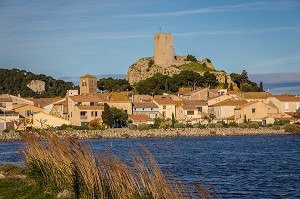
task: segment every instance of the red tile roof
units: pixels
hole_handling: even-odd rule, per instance
[[[170,96],[166,95],[161,95],[159,96],[155,96],[154,99],[155,102],[160,105],[169,105],[167,104],[172,105],[176,105],[176,102],[172,100]]]
[[[128,117],[135,122],[149,122],[153,121],[153,119],[147,115],[132,115]]]
[[[158,107],[155,103],[151,102],[134,102],[133,105],[134,108],[158,108]]]
[[[300,102],[300,97],[298,97],[291,95],[280,95],[276,96],[273,96],[280,101],[287,102]]]
[[[237,106],[241,105],[246,104],[249,102],[245,100],[238,100],[230,99],[226,99],[226,100],[216,103],[210,106],[216,107],[214,106]]]
[[[82,78],[92,78],[96,79],[96,77],[89,74],[86,74],[86,75],[79,77]]]

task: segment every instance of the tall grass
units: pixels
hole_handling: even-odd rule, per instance
[[[52,134],[47,134],[48,141],[42,142],[31,136],[25,136],[26,143],[25,150],[21,152],[24,158],[28,176],[37,182],[44,190],[55,194],[66,189],[74,193],[74,197],[79,198],[120,199],[132,198],[133,199],[143,198],[147,199],[156,198],[176,199],[195,198],[220,198],[213,186],[204,184],[199,182],[191,184],[185,184],[178,179],[169,172],[163,172],[156,161],[146,147],[142,146],[142,152],[134,151],[129,152],[130,161],[124,161],[114,154],[113,151],[108,149],[101,154],[96,154],[85,145],[73,139],[69,139],[61,140]]]

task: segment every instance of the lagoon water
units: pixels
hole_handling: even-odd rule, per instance
[[[289,199],[300,198],[300,135],[281,135],[279,136],[247,136],[225,137],[208,137],[186,138],[158,138],[136,139],[87,140],[81,141],[87,144],[96,151],[102,151],[109,147],[123,155],[127,155],[129,149],[141,150],[140,143],[149,149],[161,167],[170,171],[182,180],[186,182],[200,181],[205,182],[209,182],[215,186],[222,198],[253,198],[254,196],[260,199],[280,198],[280,193]],[[5,143],[0,143],[0,165],[10,163],[22,165],[22,158],[18,151],[22,148],[22,144],[18,142],[9,142]]]

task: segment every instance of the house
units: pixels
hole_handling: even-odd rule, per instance
[[[2,94],[1,96],[0,94],[0,110],[12,110],[13,108],[13,100],[9,97],[10,96],[6,94]]]
[[[148,115],[151,119],[158,117],[160,113],[159,112],[159,107],[153,102],[133,102],[132,110],[132,114],[135,115]]]
[[[138,115],[133,115],[129,116],[129,119],[132,120],[133,124],[137,124],[136,125],[143,123],[148,124],[154,124],[153,118],[152,118],[147,115],[140,114]]]
[[[109,106],[124,110],[127,114],[131,115],[132,113],[132,101],[128,96],[127,92],[111,92],[113,93],[98,94],[98,96],[106,102]]]
[[[208,108],[209,110],[209,114],[211,114],[215,115],[216,118],[215,119],[224,121],[225,119],[230,117],[234,115],[234,109],[238,106],[243,105],[249,103],[245,100],[240,100],[230,99],[226,99],[226,100],[219,102],[209,106]]]
[[[71,124],[79,126],[84,126],[88,125],[88,122],[94,119],[101,119],[101,116],[104,109],[104,104],[103,99],[102,99],[96,94],[92,95],[86,95],[70,96],[67,98],[68,102],[68,119],[71,123]]]
[[[43,112],[43,108],[37,107],[32,105],[24,104],[20,104],[22,105],[18,105],[14,106],[13,110],[18,113],[19,113],[20,116],[30,121],[32,121],[32,115],[39,112]]]
[[[97,79],[96,77],[89,74],[87,74],[85,75],[80,77],[80,85],[79,83],[80,89],[80,95],[92,94],[96,94],[97,92]]]
[[[17,127],[16,126],[13,121],[19,119],[19,114],[12,111],[7,111],[3,110],[5,111],[0,110],[0,131],[4,130],[5,129],[13,130]]]
[[[300,98],[299,96],[287,95],[278,95],[276,96],[268,97],[264,102],[268,104],[271,103],[276,106],[279,110],[279,113],[285,113],[292,112],[296,112],[296,110],[300,108]]]
[[[207,114],[208,110],[208,106],[206,102],[202,100],[184,100],[177,106],[176,107],[176,119],[177,119],[182,122],[197,123],[199,123]]]
[[[277,115],[278,115],[278,109],[276,106],[264,103],[265,102],[257,101],[253,101],[242,105],[237,106],[234,110],[235,120],[238,123],[243,123],[245,119],[248,121],[261,121],[265,119],[263,118],[274,117]]]
[[[67,120],[68,118],[68,103],[67,98],[63,98],[63,99],[50,105],[47,106],[52,106],[51,111],[48,113],[51,115],[62,118]]]
[[[189,100],[207,100],[208,98],[209,89],[207,88],[200,88],[202,89],[198,89],[188,92],[184,93],[180,95],[179,95],[182,99]]]
[[[263,102],[265,100],[269,97],[274,96],[271,93],[267,92],[243,92],[242,94],[241,92],[241,97],[247,101],[250,102],[255,101],[259,101]]]
[[[48,114],[43,112],[40,112],[33,115],[33,120],[32,127],[37,128],[42,128],[55,127],[60,126],[64,124],[70,125],[72,123],[68,120],[65,120],[65,119]]]
[[[153,101],[158,107],[159,113],[163,116],[161,117],[168,118],[172,118],[172,115],[173,113],[176,118],[176,102],[172,100],[170,96],[168,95],[159,95],[154,97]]]
[[[225,100],[234,98],[235,97],[226,94],[225,95],[221,95],[211,98],[207,100],[208,106],[221,102]]]

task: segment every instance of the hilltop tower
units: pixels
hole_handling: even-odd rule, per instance
[[[96,77],[88,74],[85,75],[81,77],[80,78],[80,95],[91,94],[96,94],[97,92],[97,81]]]
[[[165,67],[171,66],[174,61],[174,48],[172,36],[170,33],[156,33],[154,36],[154,63],[157,65]]]

